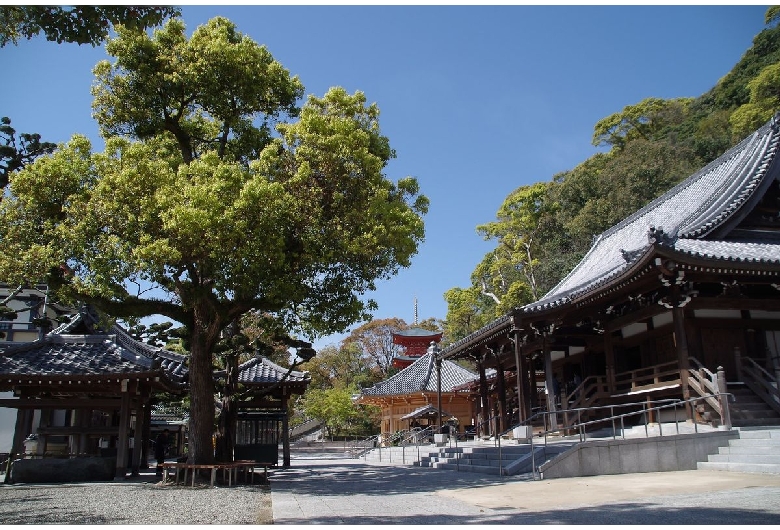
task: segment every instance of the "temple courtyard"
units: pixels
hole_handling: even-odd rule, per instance
[[[534,480],[528,475],[504,477],[435,469],[370,464],[335,453],[293,454],[292,467],[270,471],[270,486],[197,487],[161,486],[152,472],[112,482],[47,485],[0,485],[0,519],[5,524],[291,524],[572,524],[774,524],[780,521],[780,475],[697,470],[541,480]]]

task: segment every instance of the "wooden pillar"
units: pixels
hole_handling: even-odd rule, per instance
[[[507,399],[503,364],[501,361],[501,348],[497,348],[497,350],[493,350],[493,354],[496,360],[496,375],[497,387],[496,385],[498,411],[497,418],[497,429],[498,433],[502,433],[508,428],[507,423]]]
[[[616,382],[615,377],[616,373],[615,368],[615,361],[614,348],[611,330],[605,328],[604,335],[605,367],[607,383],[607,389],[610,394],[614,394],[616,390]]]
[[[690,398],[690,391],[688,383],[689,363],[689,358],[687,342],[687,336],[685,330],[685,321],[683,308],[676,305],[672,310],[674,329],[674,337],[681,383],[681,388],[684,401]],[[693,419],[692,408],[690,403],[686,405],[686,413],[688,421]],[[673,286],[674,300],[679,300],[679,286]]]
[[[442,432],[442,401],[441,378],[441,366],[442,360],[437,356],[435,359],[436,370],[437,376],[437,397],[438,419],[437,432],[440,433]]]
[[[41,409],[41,413],[40,418],[39,427],[50,427],[52,419],[53,413],[53,409],[48,408],[46,409]],[[39,434],[36,454],[39,456],[43,456],[46,452],[48,440],[48,434]]]
[[[120,416],[118,430],[117,454],[115,478],[124,478],[126,474],[126,468],[128,444],[128,436],[130,413],[130,396],[128,387],[129,381],[125,379],[121,381],[121,395]]]
[[[142,461],[143,445],[143,439],[145,427],[145,403],[149,401],[147,395],[140,395],[136,403],[135,412],[136,422],[133,440],[133,449],[131,457],[131,476],[138,476]]]
[[[290,445],[288,413],[288,397],[286,394],[286,388],[284,388],[284,395],[282,396],[281,405],[283,411],[284,411],[282,423],[282,432],[283,454],[283,467],[287,468],[291,466]]]
[[[14,433],[11,450],[11,454],[21,454],[24,450],[24,445],[23,443],[27,436],[32,433],[33,409],[27,409],[19,408],[17,410],[17,414]]]
[[[523,422],[530,417],[529,402],[527,388],[527,368],[522,350],[520,332],[516,319],[511,332],[512,335],[516,369],[517,388],[518,416],[519,422]]]
[[[729,395],[726,393],[728,392],[727,383],[725,372],[722,366],[718,366],[716,375],[719,394],[718,398],[721,406],[721,418],[722,424],[726,430],[731,430],[732,426],[728,400]]]
[[[143,418],[142,441],[141,458],[140,469],[149,469],[149,450],[151,434],[151,403],[150,398],[144,401],[143,410]],[[177,450],[176,454],[180,455],[179,436],[177,432]]]
[[[543,346],[545,369],[545,381],[547,392],[547,411],[553,413],[549,415],[550,425],[556,428],[558,424],[556,411],[557,409],[553,380],[553,373],[551,353],[546,334],[543,338]]]
[[[14,433],[12,441],[11,451],[5,469],[1,470],[5,473],[5,483],[10,483],[11,473],[11,465],[15,458],[15,456],[19,456],[24,450],[23,444],[24,440],[31,430],[33,413],[32,410],[26,409],[18,408],[16,417]]]
[[[529,379],[530,387],[529,391],[531,407],[531,411],[535,408],[539,409],[539,399],[537,387],[537,377],[535,363],[534,359],[532,358],[529,364]]]
[[[485,375],[484,359],[480,359],[477,363],[480,385],[480,404],[479,408],[480,412],[480,420],[477,426],[477,433],[481,435],[490,434],[489,424],[488,424],[490,415],[488,405],[488,394],[486,374]]]

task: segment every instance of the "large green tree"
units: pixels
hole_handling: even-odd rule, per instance
[[[184,24],[174,19],[152,36],[121,28],[106,48],[116,62],[101,62],[96,68],[94,112],[107,143],[104,153],[93,153],[89,141],[77,136],[49,156],[42,157],[11,177],[10,194],[0,205],[0,278],[17,284],[29,279],[44,280],[61,295],[92,304],[117,318],[159,314],[181,323],[189,331],[191,455],[195,462],[211,462],[214,413],[213,352],[223,329],[251,309],[271,313],[290,329],[316,336],[344,330],[351,323],[364,319],[376,303],[361,297],[409,263],[425,233],[422,218],[428,203],[412,177],[393,183],[382,173],[394,153],[379,128],[377,105],[367,105],[365,95],[334,88],[322,97],[311,96],[299,111],[296,103],[304,88],[267,51],[239,32],[231,21],[217,17],[186,38]]]
[[[29,39],[40,34],[50,41],[97,45],[105,40],[112,26],[121,24],[127,27],[140,30],[161,24],[165,19],[176,16],[180,13],[179,9],[171,6],[95,6],[5,5],[0,7],[0,48],[9,43],[17,44],[20,38]]]

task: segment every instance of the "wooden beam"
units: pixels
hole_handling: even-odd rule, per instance
[[[60,410],[85,409],[105,409],[112,410],[119,409],[121,405],[121,399],[99,398],[101,399],[77,399],[59,398],[33,399],[21,398],[17,399],[9,398],[2,398],[0,401],[0,407],[4,408],[27,409],[41,409],[50,408]]]

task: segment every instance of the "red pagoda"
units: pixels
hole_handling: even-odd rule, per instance
[[[403,346],[405,349],[404,355],[397,356],[393,359],[392,364],[395,368],[402,369],[410,365],[425,354],[432,342],[439,343],[442,337],[442,333],[428,330],[417,327],[417,303],[415,299],[415,318],[414,327],[394,333],[392,335],[393,344]]]

